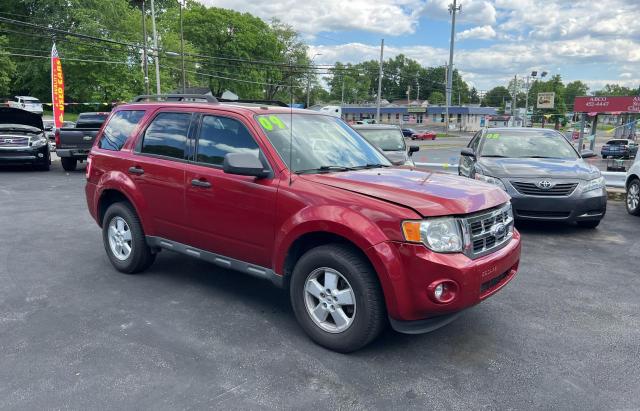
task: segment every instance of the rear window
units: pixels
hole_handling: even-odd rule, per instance
[[[105,127],[98,144],[98,148],[114,151],[118,151],[122,148],[129,137],[130,137],[144,115],[145,111],[122,110],[116,113],[109,121]]]
[[[143,141],[141,151],[143,153],[175,158],[180,159],[184,158],[186,143],[192,116],[192,113],[159,113],[153,120],[146,130]]]
[[[628,145],[628,141],[626,140],[611,140],[606,143],[606,144],[611,145]]]
[[[102,113],[98,114],[81,114],[78,118],[76,125],[77,128],[100,128],[108,117],[109,113]]]

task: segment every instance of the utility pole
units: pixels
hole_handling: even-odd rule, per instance
[[[154,0],[151,0],[152,23],[152,27],[154,47],[155,70],[156,76],[156,92],[158,95],[161,94],[160,76],[159,59],[159,55],[158,57],[159,52],[157,34],[156,28],[155,13]]]
[[[457,6],[457,0],[453,0],[453,4],[449,4],[449,11],[452,16],[451,34],[450,43],[450,50],[448,68],[447,76],[446,97],[447,115],[446,124],[447,128],[446,132],[448,135],[449,127],[449,117],[448,108],[451,104],[452,85],[453,77],[453,63],[454,55],[455,33],[456,13],[461,10],[461,6]]]
[[[149,95],[149,74],[148,69],[147,40],[146,17],[145,0],[141,0],[142,13],[142,17],[143,39],[143,69],[145,90],[145,94]]]
[[[446,126],[445,132],[448,136],[449,124],[449,105],[447,102],[448,93],[446,83],[447,85],[448,77],[448,67],[449,66],[445,65],[445,93],[447,97],[445,99],[445,128]]]
[[[379,67],[378,90],[377,94],[376,113],[376,122],[379,123],[380,121],[380,116],[381,94],[382,86],[383,66],[384,44],[384,39],[381,40],[380,58]]]
[[[420,85],[418,80],[418,76],[416,73],[416,81],[417,93],[416,100],[419,100],[420,98]]]
[[[411,87],[412,86],[408,85],[407,92],[406,91],[407,97],[407,110],[410,104],[410,97]]]
[[[185,65],[184,44],[183,21],[183,0],[178,0],[180,8],[180,35],[181,47],[182,81],[182,90],[183,94],[186,94],[186,82]]]
[[[341,98],[341,109],[344,105],[344,100],[345,82],[345,76],[343,71],[342,77],[342,81]]]
[[[517,75],[514,75],[514,82],[513,89],[512,100],[511,113],[513,117],[514,115],[517,104]]]

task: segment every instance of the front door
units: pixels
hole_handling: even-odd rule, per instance
[[[278,180],[271,178],[258,179],[254,177],[225,174],[222,169],[225,154],[235,152],[254,152],[258,154],[260,150],[256,141],[240,119],[204,114],[201,119],[192,160],[186,171],[186,207],[187,217],[190,227],[191,244],[195,247],[246,262],[270,268],[273,247],[275,211]]]

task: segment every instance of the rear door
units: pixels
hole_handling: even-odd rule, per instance
[[[153,227],[153,232],[148,234],[153,235],[183,243],[188,243],[189,236],[186,225],[185,202],[185,190],[184,186],[185,176],[187,143],[189,134],[193,131],[193,120],[196,115],[188,111],[160,111],[154,116],[138,141],[134,153],[129,162],[127,172],[135,182],[138,190],[143,194],[147,207],[147,221],[151,220]]]
[[[274,221],[278,181],[273,178],[258,179],[248,176],[232,175],[224,173],[222,167],[225,154],[235,152],[252,152],[259,154],[261,149],[254,136],[245,125],[241,118],[228,115],[212,115],[204,113],[200,117],[200,125],[196,135],[192,160],[186,170],[186,208],[193,246],[231,258],[265,267],[270,267],[274,235]]]

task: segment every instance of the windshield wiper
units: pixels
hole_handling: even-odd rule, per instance
[[[530,156],[522,156],[517,158],[530,158],[547,159],[558,159],[559,157],[542,156],[538,155],[534,155]]]
[[[322,173],[337,172],[344,171],[348,171],[352,170],[352,168],[343,166],[321,166],[321,167],[309,169],[295,171],[296,174],[305,174]]]
[[[376,163],[367,163],[369,164],[358,166],[350,167],[351,170],[372,169],[375,168],[379,168],[390,167],[387,165]]]
[[[495,154],[492,154],[488,155],[481,155],[481,157],[490,158],[506,158],[506,156],[502,155]]]

